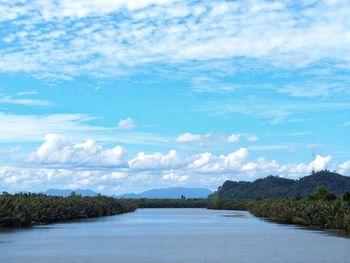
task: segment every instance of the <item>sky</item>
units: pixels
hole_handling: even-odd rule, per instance
[[[350,176],[350,2],[346,0],[213,1],[141,0],[0,0],[0,190],[11,192],[27,191],[40,192],[50,188],[88,189],[107,194],[119,194],[172,186],[203,187],[214,190],[226,180],[241,180],[250,181],[270,175],[296,179],[309,174],[314,170],[330,169]]]

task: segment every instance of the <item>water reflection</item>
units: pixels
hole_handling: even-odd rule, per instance
[[[0,232],[0,262],[13,263],[11,262],[42,263],[55,262],[59,263],[74,262],[94,263],[101,262],[141,262],[145,263],[170,262],[260,262],[262,263],[309,262],[327,263],[332,262],[342,263],[348,262],[350,243],[350,239],[333,236],[326,232],[314,231],[306,231],[298,227],[274,224],[258,219],[243,211],[216,211],[201,209],[139,209],[135,213],[71,222],[36,227],[18,231],[10,231]]]

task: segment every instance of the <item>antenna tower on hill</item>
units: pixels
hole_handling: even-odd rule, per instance
[[[312,152],[313,156],[313,157],[312,165],[313,163],[312,167],[313,166],[312,170],[312,174],[316,173],[315,172],[315,148],[313,145],[313,154]]]

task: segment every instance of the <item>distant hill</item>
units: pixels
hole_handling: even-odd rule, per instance
[[[299,195],[304,197],[311,193],[319,186],[324,186],[337,195],[340,195],[347,190],[350,190],[350,177],[341,175],[336,173],[325,170],[326,171],[320,171],[308,176],[303,177],[298,180],[287,179],[276,176],[271,176],[251,182],[241,182],[227,181],[212,195],[224,199],[253,199],[261,197],[262,198],[291,198]]]
[[[83,190],[79,189],[75,190],[65,189],[49,189],[45,192],[42,193],[49,196],[64,196],[62,197],[68,196],[73,192],[74,192],[78,195],[85,196],[95,196],[99,195],[95,192],[91,190]]]
[[[161,198],[178,199],[182,197],[180,196],[183,196],[187,198],[206,198],[212,193],[210,190],[203,188],[191,188],[177,187],[173,187],[171,188],[167,188],[153,189],[137,194],[132,193],[115,196],[117,198],[129,198],[133,199],[140,198],[146,198],[163,199]]]

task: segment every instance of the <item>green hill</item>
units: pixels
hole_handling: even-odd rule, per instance
[[[244,199],[267,198],[271,198],[275,199],[282,198],[292,198],[299,195],[303,197],[310,194],[319,186],[324,186],[329,190],[337,195],[340,195],[347,190],[350,190],[350,177],[341,175],[336,173],[325,170],[326,171],[320,171],[308,176],[303,177],[298,180],[287,179],[276,176],[271,176],[251,182],[247,182],[243,181],[239,182],[227,181],[212,195],[224,199]]]

